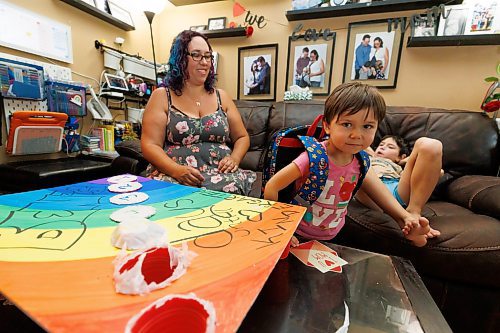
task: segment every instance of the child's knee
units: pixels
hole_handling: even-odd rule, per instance
[[[441,141],[434,139],[426,137],[423,137],[416,140],[414,148],[415,151],[418,151],[418,153],[424,153],[429,155],[433,157],[434,158],[438,158],[442,157],[442,151],[443,149]]]

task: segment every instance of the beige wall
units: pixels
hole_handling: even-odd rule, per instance
[[[403,46],[396,89],[381,90],[388,105],[406,105],[479,110],[479,105],[488,86],[482,79],[495,75],[496,64],[500,59],[500,46],[431,47],[427,48],[407,48]],[[284,14],[291,8],[291,0],[253,0],[241,2],[246,9],[271,21],[262,29],[255,28],[254,34],[250,38],[240,37],[214,39],[210,40],[211,44],[221,55],[219,66],[219,86],[229,92],[235,99],[237,95],[238,47],[274,43],[279,43],[277,94],[277,100],[282,100],[285,86],[287,60],[288,37],[297,23],[303,23],[305,28],[328,28],[337,32],[332,79],[332,88],[342,82],[347,36],[347,29],[349,22],[353,22],[404,16],[408,17],[416,12],[402,12],[288,22]],[[212,3],[168,8],[154,20],[159,23],[160,36],[156,38],[161,60],[166,62],[172,38],[181,30],[193,25],[206,24],[209,17],[227,17],[228,22],[234,21],[241,25],[244,21],[244,15],[236,18],[232,17],[232,0]],[[406,44],[408,32],[403,40]]]
[[[479,110],[478,106],[488,85],[483,82],[483,78],[494,75],[500,52],[500,46],[468,46],[460,47],[403,48],[401,59],[397,88],[382,91],[388,105],[410,105]],[[255,33],[249,38],[242,37],[211,39],[212,46],[220,53],[219,72],[219,87],[228,91],[234,99],[237,95],[238,47],[274,43],[279,43],[277,94],[277,100],[282,100],[285,87],[286,63],[288,43],[288,37],[297,23],[303,23],[305,28],[328,28],[337,32],[332,80],[332,87],[340,84],[342,80],[347,36],[347,27],[349,22],[404,16],[410,16],[414,12],[392,13],[292,22],[286,20],[285,13],[290,7],[290,0],[254,0],[240,2],[249,10],[270,20],[264,29],[255,28]],[[94,39],[104,39],[107,45],[113,46],[114,37],[123,37],[126,41],[122,48],[124,52],[141,55],[147,59],[152,59],[152,55],[148,23],[142,12],[132,13],[136,28],[136,31],[127,32],[58,0],[10,0],[13,4],[71,26],[73,43],[74,63],[70,64],[54,61],[56,64],[69,67],[73,71],[98,79],[103,68],[103,55],[94,48]],[[179,31],[193,25],[206,24],[209,17],[227,17],[227,20],[242,24],[245,15],[232,19],[232,1],[220,1],[204,4],[176,7],[168,3],[166,9],[154,19],[153,26],[157,62],[166,62],[172,40]],[[38,56],[6,48],[0,46],[0,51],[45,62],[49,61]],[[13,161],[19,157],[5,157],[4,149],[0,149],[0,162]],[[96,85],[92,80],[73,74],[73,79]],[[83,129],[88,129],[92,121],[88,116]],[[22,156],[23,159],[40,158],[40,156]]]

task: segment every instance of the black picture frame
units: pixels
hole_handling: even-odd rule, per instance
[[[278,62],[278,43],[243,47],[238,48],[238,76],[237,99],[245,100],[268,101],[276,101],[276,95],[277,72]],[[262,66],[260,70],[254,66],[259,67],[259,60],[261,56],[269,67],[268,70],[268,79],[261,80]]]
[[[382,89],[389,89],[396,88],[404,34],[404,29],[406,22],[406,18],[392,18],[388,19],[350,23],[348,29],[347,43],[343,76],[343,82],[361,81]],[[361,45],[362,40],[365,36],[369,36],[370,53],[366,59],[366,52],[360,52],[364,58],[359,60],[356,57],[356,51]],[[382,46],[378,48],[374,47],[376,42]],[[393,22],[398,22],[397,27]],[[361,64],[364,67],[358,69]],[[359,72],[362,68],[363,72]]]
[[[288,90],[291,85],[298,85],[302,87],[308,86],[314,96],[326,96],[330,94],[332,77],[335,44],[336,36],[336,32],[332,32],[326,36],[327,40],[322,37],[315,40],[312,39],[306,40],[302,34],[296,39],[290,36],[288,42],[287,68],[286,77],[285,90]],[[318,77],[320,78],[318,87],[310,85],[311,78],[308,81],[307,68],[300,70],[299,61],[300,56],[307,47],[309,57],[314,50],[318,56],[318,60],[323,62],[324,72]],[[307,66],[310,66],[310,60]]]
[[[226,26],[226,17],[218,17],[216,18],[209,18],[208,21],[207,26],[207,30],[217,30],[224,29]]]

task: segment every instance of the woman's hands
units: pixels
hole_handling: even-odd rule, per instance
[[[200,187],[203,181],[204,181],[204,177],[201,175],[200,171],[195,168],[188,166],[177,166],[175,173],[171,176],[176,179],[180,184],[185,185]]]
[[[238,168],[238,164],[233,157],[229,156],[225,156],[219,163],[218,166],[218,170],[222,173],[235,172]]]

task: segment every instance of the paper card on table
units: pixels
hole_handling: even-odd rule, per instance
[[[302,262],[308,266],[314,267],[323,272],[331,271],[338,272],[342,272],[342,266],[348,263],[338,256],[337,252],[315,240],[301,244],[296,247],[290,249],[290,252],[298,258]]]

